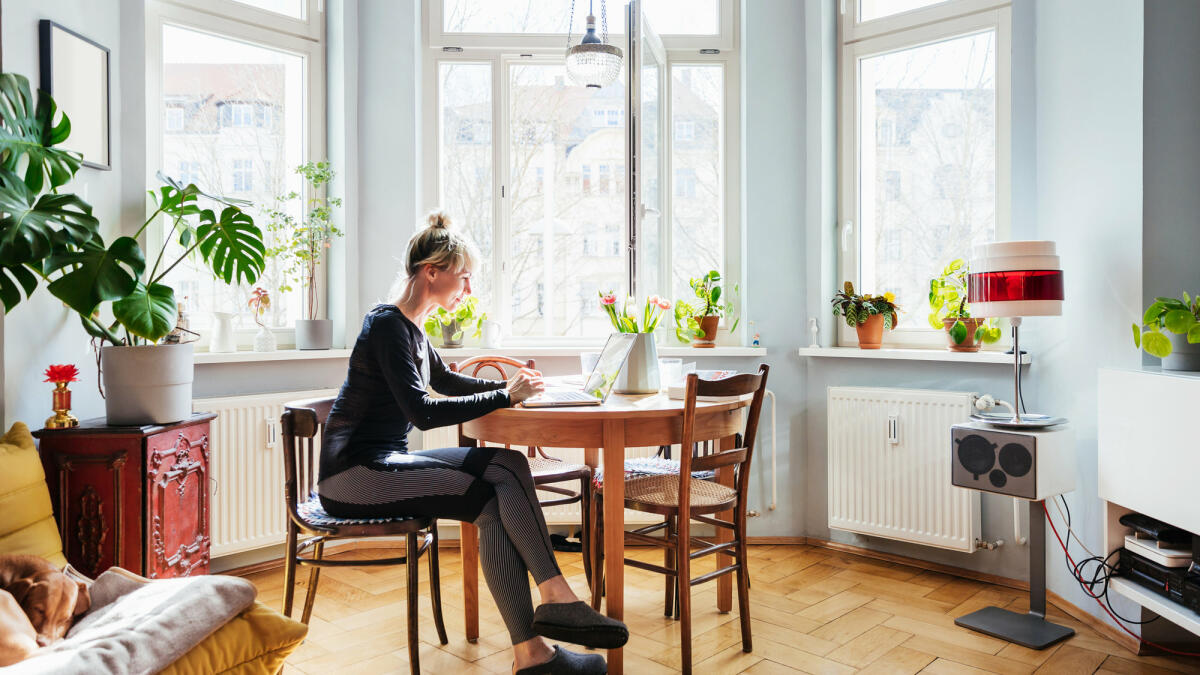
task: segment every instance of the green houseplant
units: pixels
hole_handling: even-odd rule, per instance
[[[1162,367],[1166,370],[1182,370],[1191,371],[1200,370],[1200,348],[1190,346],[1200,344],[1200,294],[1193,298],[1185,291],[1180,298],[1159,297],[1144,311],[1141,329],[1137,323],[1132,324],[1135,345],[1152,355],[1163,359]]]
[[[487,318],[487,314],[479,311],[478,298],[474,296],[468,296],[452,312],[440,307],[427,317],[423,326],[426,333],[431,337],[441,337],[443,347],[452,348],[461,347],[466,327],[474,322],[475,329],[472,335],[473,339],[480,337],[482,332],[482,324]]]
[[[341,198],[324,196],[335,174],[328,161],[302,163],[294,171],[303,176],[312,196],[304,205],[305,212],[299,219],[287,210],[286,204],[302,198],[301,194],[293,191],[276,199],[275,207],[266,211],[269,221],[266,228],[274,244],[267,249],[267,255],[280,261],[281,281],[277,290],[290,292],[297,283],[303,288],[304,296],[302,304],[303,315],[296,323],[296,343],[298,349],[329,349],[332,345],[332,320],[318,318],[317,279],[318,268],[333,240],[344,235],[332,222],[332,209],[342,205]]]
[[[78,154],[55,147],[70,136],[70,121],[43,91],[34,98],[27,79],[19,74],[0,74],[0,300],[8,312],[45,282],[50,293],[79,315],[83,328],[103,345],[101,352],[109,424],[170,423],[191,414],[191,344],[155,345],[174,328],[176,316],[175,292],[162,282],[165,276],[189,254],[203,260],[215,275],[229,283],[240,280],[252,283],[262,271],[264,248],[261,233],[238,205],[227,201],[220,214],[198,206],[199,189],[171,182],[150,193],[156,209],[133,236],[119,236],[106,245],[91,206],[75,195],[58,191],[73,178],[81,165]],[[166,240],[150,264],[137,239],[160,214],[165,215],[184,252],[173,260],[165,260]],[[165,387],[152,397],[141,392],[152,387]]]
[[[894,329],[898,321],[899,306],[895,302],[895,296],[889,291],[882,295],[856,294],[852,282],[846,280],[843,287],[831,300],[833,315],[842,316],[848,325],[856,329],[861,349],[880,349],[883,331]]]
[[[724,315],[734,318],[729,330],[735,331],[740,319],[733,315],[736,306],[727,298],[722,302],[723,296],[720,273],[716,270],[711,270],[703,276],[689,279],[689,285],[693,291],[696,300],[678,300],[675,306],[676,336],[681,342],[691,342],[693,347],[708,348],[714,347],[720,318]],[[733,292],[738,293],[739,286],[734,283]]]
[[[971,317],[967,297],[967,285],[968,265],[963,259],[955,259],[945,266],[939,276],[930,279],[929,304],[931,310],[927,321],[932,328],[945,330],[950,351],[978,352],[985,343],[995,343],[1001,336],[1001,330],[996,320]]]

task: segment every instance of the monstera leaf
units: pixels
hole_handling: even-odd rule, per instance
[[[34,193],[54,189],[67,183],[80,167],[81,161],[79,154],[51,147],[64,141],[70,135],[70,121],[64,113],[57,124],[53,123],[58,109],[52,98],[39,92],[35,102],[27,78],[17,74],[3,73],[0,79],[0,167],[16,175],[24,165],[24,184]]]
[[[25,265],[19,264],[11,266],[0,266],[0,301],[3,302],[5,314],[19,303],[21,299],[21,289],[25,291],[25,296],[29,297],[37,287],[38,279]]]
[[[131,294],[139,284],[138,280],[145,268],[145,258],[136,241],[129,237],[119,237],[107,249],[94,240],[77,247],[62,246],[51,255],[46,263],[45,275],[61,269],[63,274],[49,284],[50,292],[84,317],[90,317],[101,302],[121,299]]]
[[[230,284],[235,282],[254,283],[263,271],[265,250],[261,230],[253,224],[253,219],[236,207],[228,206],[221,213],[219,220],[215,218],[211,209],[201,213],[201,223],[196,229],[199,251],[215,275]]]
[[[133,291],[113,304],[113,316],[132,333],[154,344],[166,335],[175,327],[176,313],[176,303],[173,291],[170,287],[160,284],[152,284],[148,287],[139,281]]]
[[[0,265],[11,267],[19,264],[39,261],[50,255],[54,247],[56,235],[61,234],[69,241],[78,245],[98,239],[99,222],[92,214],[92,207],[75,195],[50,193],[39,195],[21,181],[10,181],[0,188]],[[0,179],[14,175],[0,169]]]

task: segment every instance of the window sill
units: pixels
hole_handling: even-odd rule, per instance
[[[932,361],[962,363],[994,364],[1012,366],[1013,356],[1002,351],[954,352],[945,349],[885,348],[874,350],[866,350],[855,347],[803,347],[798,350],[799,356],[826,358],[842,358],[867,359]],[[1027,365],[1031,363],[1031,356],[1027,353],[1022,355],[1022,364]]]
[[[489,349],[480,347],[444,348],[436,348],[444,360],[451,358],[487,355],[499,355],[513,357],[573,357],[585,352],[595,352],[602,348],[602,344],[595,345],[555,346],[518,346]],[[742,356],[762,356],[767,353],[764,347],[718,346],[711,348],[696,348],[685,346],[678,347],[658,347],[657,352],[660,357],[719,357]]]
[[[281,349],[269,352],[258,352],[250,350],[233,352],[195,352],[193,361],[197,365],[227,363],[251,363],[258,362],[304,360],[337,359],[349,359],[351,349],[307,350]]]

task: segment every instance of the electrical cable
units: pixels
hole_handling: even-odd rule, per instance
[[[1181,656],[1198,657],[1200,653],[1179,651],[1166,647],[1145,639],[1134,633],[1102,602],[1100,597],[1092,593],[1081,579],[1081,585],[1089,596],[1096,600],[1100,607],[1114,619],[1120,628],[1140,642],[1157,648],[1165,652]],[[1043,501],[1043,509],[1047,522],[1065,552],[1067,548],[1054,523]],[[1074,570],[1075,564],[1068,555],[1068,560]]]
[[[1109,580],[1115,572],[1115,566],[1109,563],[1109,559],[1119,551],[1115,550],[1107,556],[1098,556],[1090,551],[1073,531],[1070,509],[1064,497],[1059,495],[1062,505],[1066,510],[1065,517],[1067,533],[1064,550],[1066,562],[1076,580],[1089,595],[1103,599],[1112,614],[1123,621],[1135,625],[1151,623],[1160,617],[1155,616],[1148,620],[1138,621],[1121,616],[1112,605],[1110,596],[1108,594]],[[1076,563],[1071,557],[1069,550],[1070,539],[1073,536],[1090,556]],[[1096,565],[1089,581],[1086,578],[1086,567],[1088,564]],[[1097,586],[1101,587],[1099,593],[1094,592]]]

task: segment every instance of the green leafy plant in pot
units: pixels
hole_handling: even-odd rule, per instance
[[[1181,298],[1159,297],[1144,311],[1141,329],[1135,322],[1132,327],[1135,345],[1152,355],[1161,358],[1163,370],[1200,371],[1200,347],[1193,346],[1200,343],[1200,294],[1194,298],[1184,291]]]
[[[476,296],[468,296],[452,312],[440,307],[427,317],[423,326],[426,333],[431,337],[440,338],[442,342],[442,347],[451,348],[462,347],[466,329],[473,321],[475,330],[472,334],[472,338],[479,338],[482,333],[482,324],[487,318],[487,314],[479,311],[479,302]]]
[[[325,195],[335,173],[327,161],[305,163],[296,168],[295,172],[303,176],[311,196],[304,204],[305,213],[299,219],[287,210],[287,203],[302,199],[302,195],[294,191],[277,198],[275,207],[266,211],[269,221],[266,227],[273,244],[267,250],[267,255],[280,261],[281,282],[277,290],[289,292],[298,284],[302,287],[304,294],[302,305],[303,316],[296,321],[296,345],[298,349],[329,349],[332,345],[332,320],[318,318],[317,277],[318,269],[333,241],[345,234],[332,223],[333,208],[342,206],[342,199]]]
[[[894,329],[898,322],[899,307],[895,302],[895,297],[890,291],[880,295],[859,295],[855,293],[852,282],[846,280],[843,287],[831,300],[833,315],[842,316],[848,325],[856,328],[860,349],[880,349],[883,331]]]
[[[187,417],[191,411],[192,351],[191,344],[157,345],[176,324],[176,298],[162,279],[187,256],[196,256],[228,284],[238,280],[252,283],[262,271],[264,249],[261,232],[237,204],[226,201],[220,213],[198,206],[199,191],[194,185],[182,186],[172,181],[150,193],[156,209],[133,236],[120,236],[105,244],[91,206],[73,194],[58,191],[72,179],[80,167],[80,155],[56,147],[70,136],[68,116],[59,114],[51,97],[39,91],[35,101],[25,76],[0,73],[0,299],[8,312],[44,282],[50,293],[78,314],[85,330],[102,344],[101,357],[109,424],[169,423]],[[166,216],[184,251],[174,260],[164,259],[171,237],[166,238],[151,263],[136,240],[160,214]]]
[[[691,342],[693,347],[704,348],[714,348],[718,331],[720,318],[724,316],[733,318],[729,331],[734,332],[741,318],[734,316],[735,304],[727,298],[722,302],[721,274],[716,270],[711,270],[703,276],[689,279],[689,285],[693,291],[696,300],[678,300],[674,312],[677,339],[682,342]],[[739,290],[739,286],[735,283],[732,290],[736,294]]]
[[[963,259],[955,259],[945,266],[941,274],[930,281],[929,303],[931,311],[927,321],[932,328],[944,330],[948,340],[948,349],[952,351],[978,352],[984,344],[996,343],[1002,335],[997,320],[971,317],[967,297],[967,285],[968,265]]]

